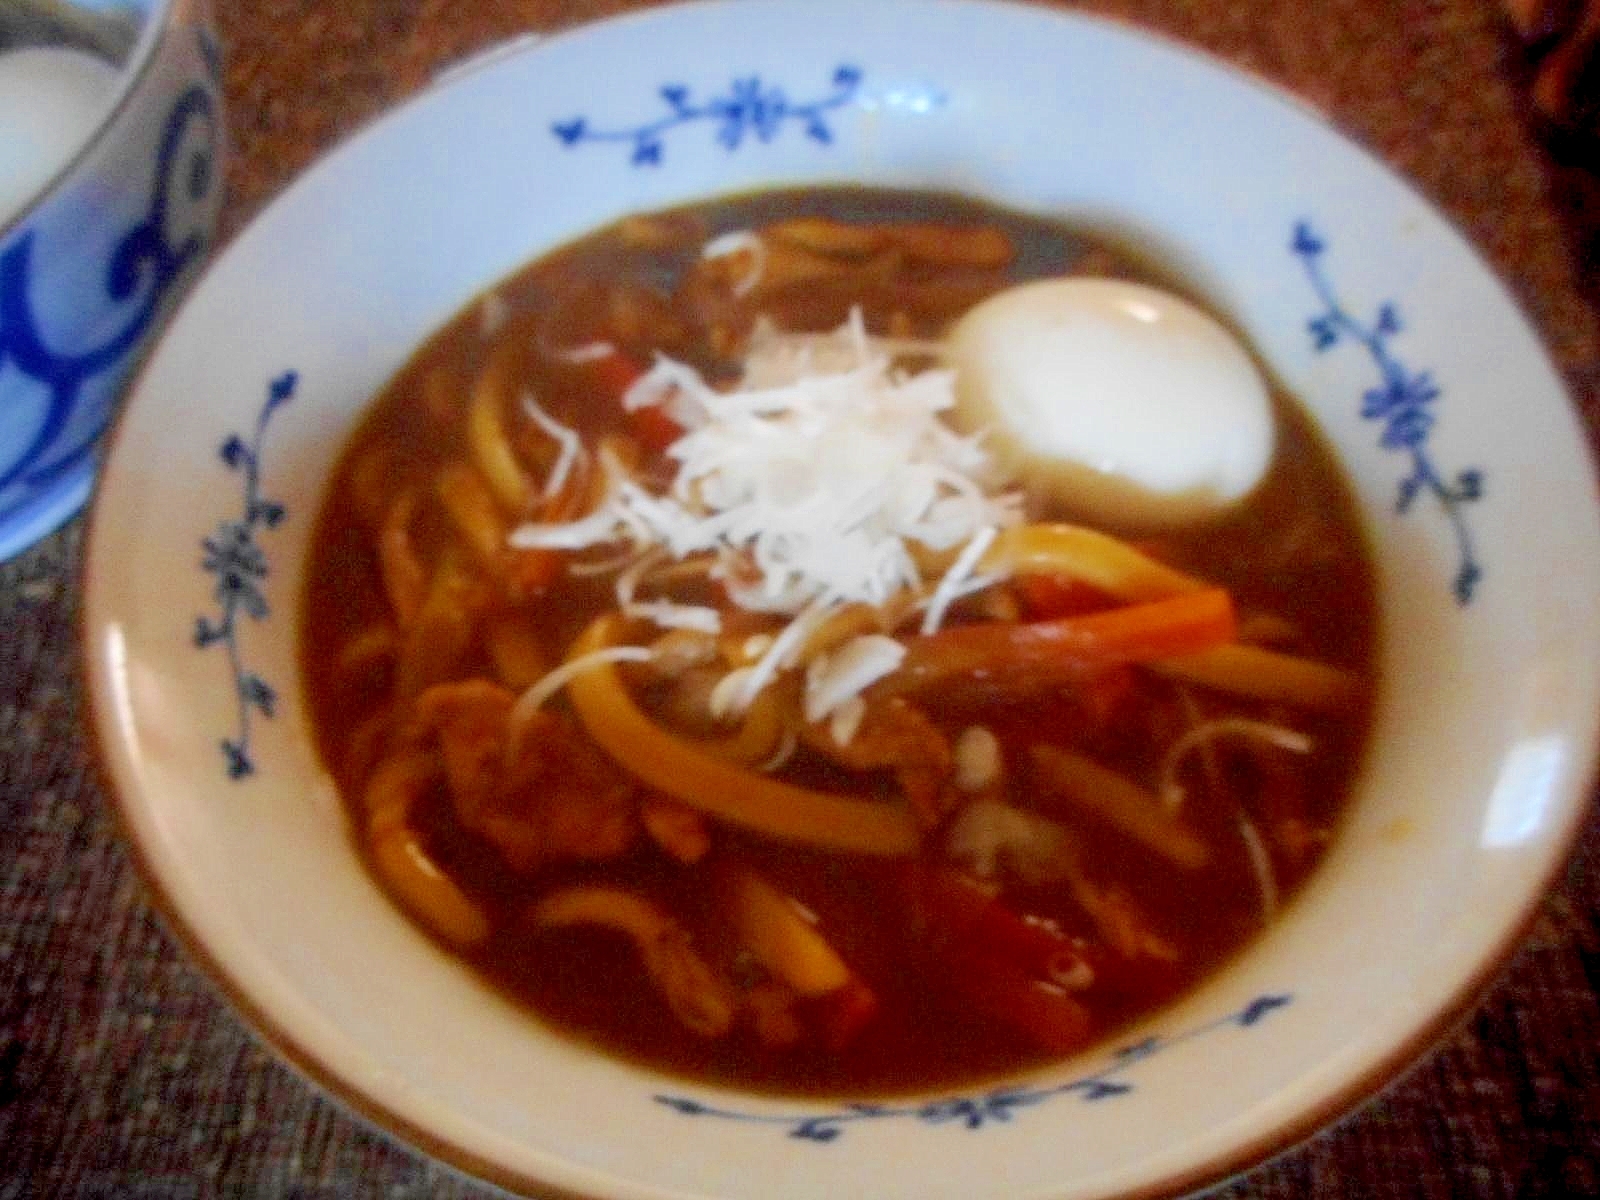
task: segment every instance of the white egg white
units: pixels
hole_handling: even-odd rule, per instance
[[[1271,463],[1275,442],[1275,423],[1269,390],[1252,358],[1228,330],[1197,307],[1163,290],[1124,281],[1082,277],[1038,281],[1006,290],[976,306],[956,323],[946,340],[949,360],[957,373],[957,420],[968,428],[989,430],[989,447],[1001,464],[1024,484],[1050,493],[1086,516],[1125,526],[1161,526],[1202,521],[1238,502],[1256,486]]]

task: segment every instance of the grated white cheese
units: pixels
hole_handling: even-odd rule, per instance
[[[583,453],[582,441],[576,431],[556,421],[545,412],[531,393],[525,393],[522,398],[523,407],[528,416],[557,443],[559,450],[557,459],[551,468],[543,489],[543,498],[548,499],[559,493],[566,483],[574,466],[579,462]]]
[[[519,751],[523,728],[551,697],[575,677],[606,664],[628,662],[648,662],[654,655],[649,648],[638,646],[613,646],[605,647],[563,663],[548,672],[524,691],[512,707],[507,723],[510,733],[506,758],[514,759]]]
[[[574,525],[522,526],[516,544],[568,546],[632,539],[643,547],[661,544],[675,557],[711,552],[735,602],[749,609],[793,615],[816,599],[883,604],[901,590],[920,585],[913,549],[943,551],[970,541],[982,528],[1015,525],[1022,517],[1017,495],[989,496],[983,485],[991,463],[976,439],[959,436],[939,419],[954,404],[953,375],[940,369],[904,374],[871,342],[858,315],[832,335],[784,335],[769,327],[753,336],[741,386],[725,394],[710,387],[694,368],[661,356],[623,397],[626,408],[662,404],[688,431],[667,450],[679,467],[665,495],[656,495],[627,480],[612,488],[595,513]]]
[[[906,647],[895,639],[879,634],[855,636],[833,651],[819,656],[807,666],[804,699],[804,714],[807,722],[818,722],[830,716],[847,701],[856,697],[869,686],[898,669],[906,654]]]
[[[707,243],[702,249],[702,259],[711,260],[746,253],[750,256],[751,262],[745,274],[733,282],[731,289],[733,296],[741,298],[749,294],[759,283],[764,273],[767,259],[767,249],[760,237],[750,230],[736,230],[722,235]]]
[[[860,696],[851,696],[839,705],[834,711],[830,720],[830,735],[838,746],[846,746],[852,741],[866,715],[866,704]]]
[[[792,661],[811,629],[850,602],[880,605],[923,586],[917,555],[963,550],[941,579],[928,605],[923,628],[935,630],[952,602],[992,581],[972,575],[977,562],[996,533],[1023,520],[1019,493],[991,494],[993,465],[979,438],[959,435],[941,419],[955,404],[953,372],[936,367],[913,371],[895,365],[902,348],[871,337],[857,309],[840,329],[824,334],[787,334],[763,320],[752,333],[739,386],[719,391],[688,365],[661,355],[622,396],[625,410],[659,406],[686,431],[665,452],[677,469],[665,489],[647,487],[602,455],[606,492],[593,513],[571,523],[525,524],[512,532],[513,545],[576,549],[620,542],[641,556],[661,552],[675,559],[709,554],[712,576],[743,609],[794,617],[753,665],[730,673],[713,693],[722,717],[741,713]],[[705,611],[677,605],[641,605],[618,592],[624,609],[663,624],[714,631]],[[831,681],[817,711],[837,718],[843,703],[878,677],[854,662],[855,692]],[[705,252],[731,253],[747,244],[731,235]]]
[[[605,359],[617,353],[616,347],[610,341],[594,340],[571,348],[557,351],[553,356],[555,360],[568,365],[581,365]]]
[[[832,609],[825,601],[819,600],[795,617],[773,638],[762,655],[752,666],[731,672],[714,690],[712,699],[714,715],[722,716],[744,712],[761,692],[784,670],[795,665],[794,657],[802,648],[806,640],[830,615]],[[715,714],[717,699],[723,684],[728,684],[728,691],[721,692],[728,706],[726,713]],[[727,682],[733,677],[739,678],[736,686]]]
[[[995,526],[987,526],[975,534],[937,585],[930,598],[920,633],[927,635],[937,632],[950,606],[964,595],[973,582],[972,573],[978,562],[994,540],[998,531]],[[979,579],[977,583],[979,589],[988,584],[989,580]]]
[[[714,635],[721,632],[721,615],[717,610],[704,606],[680,604],[668,601],[637,601],[635,597],[639,583],[647,572],[667,560],[666,553],[657,548],[641,555],[619,576],[615,584],[615,592],[621,612],[631,618],[649,620],[662,628],[683,629]]]

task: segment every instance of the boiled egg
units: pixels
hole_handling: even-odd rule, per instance
[[[1165,526],[1202,521],[1238,502],[1258,484],[1274,455],[1275,425],[1269,390],[1256,365],[1237,339],[1217,321],[1187,301],[1155,287],[1112,279],[1078,277],[1036,281],[1003,291],[972,308],[950,330],[945,349],[956,374],[957,420],[968,429],[987,429],[987,445],[1003,469],[1022,483],[1052,495],[1085,517],[1125,526]]]

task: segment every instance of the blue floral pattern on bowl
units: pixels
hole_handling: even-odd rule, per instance
[[[825,145],[835,140],[828,116],[854,102],[864,77],[860,67],[843,63],[833,71],[830,91],[815,100],[793,101],[782,87],[764,82],[758,74],[735,79],[724,96],[696,101],[690,88],[681,84],[664,84],[658,91],[668,110],[664,116],[629,127],[598,128],[583,115],[552,125],[552,132],[565,146],[574,147],[587,143],[620,143],[632,146],[631,163],[635,166],[657,166],[662,162],[667,134],[696,122],[714,125],[716,140],[730,152],[739,149],[749,135],[761,142],[771,142],[787,124],[799,124],[810,139]]]
[[[1265,994],[1227,1016],[1171,1036],[1152,1036],[1114,1051],[1106,1067],[1063,1083],[1036,1087],[1024,1085],[1003,1086],[975,1095],[949,1097],[914,1104],[852,1103],[821,1114],[770,1114],[725,1108],[677,1095],[655,1095],[655,1101],[685,1116],[714,1118],[784,1129],[789,1137],[822,1145],[838,1141],[850,1125],[887,1120],[910,1120],[930,1126],[953,1126],[971,1131],[1009,1122],[1022,1111],[1061,1097],[1073,1096],[1084,1102],[1096,1102],[1129,1094],[1136,1088],[1125,1076],[1144,1063],[1183,1044],[1234,1029],[1252,1029],[1268,1015],[1292,1003],[1290,994]]]
[[[193,638],[198,649],[220,644],[226,649],[237,707],[236,734],[220,742],[229,779],[241,779],[255,773],[251,742],[253,716],[273,717],[278,696],[272,685],[245,665],[239,638],[239,614],[261,622],[271,614],[263,585],[269,573],[269,562],[257,539],[257,530],[274,530],[288,518],[285,505],[262,494],[261,484],[262,455],[267,427],[273,415],[293,397],[298,382],[296,373],[290,370],[272,381],[249,442],[233,433],[221,445],[218,453],[228,469],[242,474],[242,516],[221,522],[213,534],[203,540],[202,569],[215,578],[214,594],[220,610],[217,618],[197,617]]]
[[[1307,322],[1315,350],[1322,354],[1347,341],[1362,347],[1380,374],[1379,384],[1363,393],[1361,416],[1382,423],[1381,447],[1409,455],[1412,470],[1399,484],[1395,511],[1405,514],[1421,494],[1430,494],[1443,509],[1451,525],[1457,546],[1458,565],[1452,586],[1460,605],[1469,604],[1483,575],[1464,509],[1483,497],[1483,470],[1466,468],[1449,480],[1440,472],[1427,444],[1437,419],[1433,405],[1442,392],[1428,371],[1412,371],[1392,352],[1391,343],[1404,327],[1395,303],[1383,303],[1370,323],[1359,320],[1339,298],[1322,266],[1327,244],[1308,221],[1296,225],[1290,249],[1301,260],[1312,287],[1325,309]]]

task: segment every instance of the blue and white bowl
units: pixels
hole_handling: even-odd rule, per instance
[[[208,251],[221,200],[221,119],[217,56],[202,0],[131,0],[121,5],[86,0],[49,6],[69,19],[53,31],[44,16],[26,26],[30,36],[79,36],[109,57],[121,56],[116,81],[104,95],[104,114],[88,138],[19,210],[0,211],[0,561],[18,552],[75,514],[91,492],[99,440],[133,368]],[[19,136],[13,114],[0,113],[0,139]],[[23,28],[21,9],[6,13]]]
[[[1475,253],[1416,193],[1293,101],[1184,50],[1096,20],[982,0],[715,0],[653,11],[522,45],[451,77],[349,143],[293,186],[215,263],[140,376],[112,444],[91,526],[84,627],[95,730],[145,877],[181,936],[264,1037],[315,1080],[375,1121],[446,1160],[509,1187],[644,1200],[825,1196],[1085,1198],[1178,1193],[1247,1166],[1348,1109],[1425,1048],[1505,958],[1567,852],[1587,795],[1600,706],[1600,508],[1582,433],[1538,338]],[[309,737],[295,648],[307,537],[332,463],[364,406],[419,342],[477,292],[540,252],[624,214],[722,193],[814,182],[855,182],[960,191],[1133,234],[1214,301],[1317,418],[1348,470],[1366,517],[1379,571],[1381,684],[1372,746],[1349,817],[1325,865],[1272,931],[1231,967],[1118,1043],[992,1088],[871,1105],[763,1098],[653,1075],[553,1036],[425,939],[379,891],[352,851],[342,811]]]

